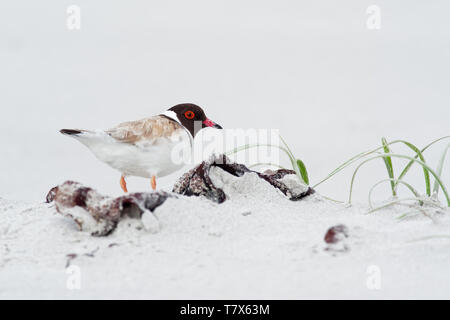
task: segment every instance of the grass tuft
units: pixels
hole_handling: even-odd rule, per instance
[[[442,154],[436,170],[434,170],[427,164],[423,153],[433,145],[440,141],[450,138],[450,136],[445,136],[432,141],[421,150],[413,144],[404,140],[397,140],[389,142],[383,137],[381,146],[358,154],[343,163],[331,172],[324,178],[311,187],[315,188],[355,162],[359,162],[352,175],[348,199],[349,206],[352,200],[353,187],[357,173],[362,166],[371,161],[377,159],[382,158],[388,173],[388,179],[381,180],[374,184],[369,191],[368,196],[368,200],[370,209],[369,213],[390,206],[413,200],[417,201],[422,208],[415,208],[427,216],[427,214],[421,206],[428,205],[434,207],[440,207],[436,199],[440,188],[447,202],[447,206],[450,207],[450,198],[446,187],[441,179],[443,167],[450,144],[448,144]],[[232,154],[249,148],[260,147],[276,147],[283,151],[288,157],[294,170],[301,181],[308,185],[310,183],[307,169],[303,161],[295,157],[284,139],[280,136],[283,146],[264,144],[247,145],[236,148],[226,154]],[[397,199],[374,209],[372,201],[372,193],[377,186],[388,181],[393,196],[397,197],[397,189],[400,184],[405,186],[410,190],[414,197],[413,198]],[[423,196],[410,184],[403,180],[413,164],[417,164],[421,166],[424,174],[425,190],[425,196]],[[394,168],[392,158],[396,158],[409,160],[397,178],[394,176]],[[403,154],[393,153],[392,148],[394,144],[402,144],[414,152],[414,156],[411,156]],[[431,191],[430,173],[434,177],[433,198]],[[269,163],[265,165],[281,166]],[[254,166],[263,164],[255,164]],[[341,202],[336,200],[332,201]]]
[[[393,154],[392,153],[388,154],[378,155],[363,161],[357,166],[352,176],[350,187],[348,203],[351,204],[353,186],[356,175],[359,169],[365,164],[375,159],[388,156],[391,157],[399,158],[408,159],[417,163],[427,170],[432,174],[435,179],[435,181],[439,184],[442,189],[447,201],[447,204],[450,208],[450,199],[445,186],[440,179],[436,172],[423,162],[414,158],[400,154]]]

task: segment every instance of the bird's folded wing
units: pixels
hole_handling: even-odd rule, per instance
[[[178,123],[163,116],[154,116],[156,117],[147,118],[135,121],[126,122],[122,123],[115,127],[105,131],[109,135],[116,140],[125,143],[135,144],[141,142],[150,142],[158,140],[158,138],[169,138],[176,131],[182,129]]]

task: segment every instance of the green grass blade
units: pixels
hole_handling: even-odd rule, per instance
[[[297,174],[300,178],[301,176],[300,172],[297,166],[295,161],[295,157],[285,141],[281,136],[280,134],[279,137],[284,145],[286,150],[287,150],[287,154],[290,160],[294,171],[296,171]]]
[[[288,157],[291,163],[291,165],[296,174],[299,178],[301,180],[305,183],[307,182],[305,182],[300,169],[299,168],[295,158],[287,145],[280,135],[280,137],[285,147],[279,146],[281,145],[265,144],[247,144],[243,146],[238,147],[226,152],[227,153],[224,154],[229,155],[245,150],[252,148],[263,147],[267,147],[278,148],[284,152]]]
[[[338,200],[325,196],[322,194],[321,195],[322,197],[333,202],[343,204],[346,202],[344,201]]]
[[[445,196],[447,201],[447,204],[450,208],[450,198],[448,194],[447,190],[445,186],[442,182],[439,177],[434,171],[434,170],[425,163],[421,161],[411,157],[399,154],[389,154],[390,157],[408,159],[413,161],[421,165],[421,166],[426,168],[433,176],[439,184]],[[373,160],[378,159],[382,157],[386,157],[386,153],[382,155],[378,155],[365,160],[358,165],[355,170],[352,176],[349,195],[348,203],[351,204],[351,201],[354,181],[357,173],[360,168],[366,163]]]
[[[371,198],[372,198],[372,194],[375,188],[379,185],[385,182],[389,182],[387,181],[399,183],[404,185],[413,193],[416,198],[420,198],[420,194],[409,184],[401,180],[395,179],[384,179],[380,181],[379,181],[372,186],[369,192],[368,197],[369,208],[371,209],[373,208]]]
[[[289,153],[291,157],[291,158],[295,158],[292,152],[289,147],[285,141],[280,134],[279,137],[287,150]]]
[[[424,151],[421,151],[414,145],[407,141],[401,140],[399,141],[401,142],[411,149],[416,153],[415,159],[419,158],[422,162],[426,163],[425,159],[422,153]],[[429,173],[427,169],[423,167],[425,183],[426,187],[426,193],[429,197],[431,195],[431,191],[430,178]],[[401,173],[399,176],[398,180],[401,180],[406,174],[414,162],[410,161],[403,171]],[[395,187],[397,187],[397,183],[395,183]]]
[[[396,219],[401,220],[403,219],[412,217],[420,214],[420,213],[416,211],[418,210],[410,210],[412,211],[407,211],[407,212],[397,217],[396,218]]]
[[[423,148],[421,149],[420,154],[418,152],[417,155],[413,158],[416,159],[422,154],[430,147],[436,143],[442,140],[450,138],[450,136],[445,136],[440,138],[439,138],[431,142]],[[399,179],[403,178],[403,177],[408,171],[414,162],[415,161],[410,161],[401,173],[399,177]],[[429,197],[431,193],[429,184],[428,183],[427,190],[427,195],[429,195]],[[425,161],[421,159],[424,163]]]
[[[377,148],[360,153],[351,158],[340,165],[324,178],[314,185],[313,184],[313,188],[315,188],[319,185],[326,181],[339,172],[348,166],[359,160],[376,152],[379,150],[383,149],[383,147],[377,147]],[[445,136],[435,140],[431,142],[421,150],[421,154],[425,151],[430,147],[436,143],[442,140],[450,138],[450,136]],[[415,161],[410,161],[403,171],[401,175],[403,177],[409,169],[414,162]],[[401,140],[394,140],[396,141],[389,142],[388,145],[392,145],[398,143],[405,143]],[[419,158],[416,154],[415,159]]]
[[[306,167],[301,159],[297,159],[297,165],[299,169],[300,173],[301,176],[303,180],[306,184],[307,185],[309,185],[309,180],[307,171]]]
[[[246,144],[246,145],[238,147],[235,148],[229,151],[225,152],[225,155],[229,155],[245,150],[252,148],[259,147],[271,147],[278,148],[284,152],[290,157],[289,151],[286,149],[278,145],[268,144]]]
[[[288,152],[288,155],[290,159],[293,169],[296,173],[296,174],[303,183],[309,185],[309,182],[307,173],[306,168],[301,160],[295,160],[295,157],[287,144],[281,136],[281,135],[279,136],[281,140]],[[300,165],[298,161],[302,162],[301,163]]]
[[[405,201],[419,201],[419,199],[415,198],[403,198],[401,199],[397,199],[388,203],[382,205],[375,208],[370,209],[367,213],[368,214],[372,213],[379,210],[389,207],[395,204],[403,203]]]
[[[333,176],[345,168],[357,161],[365,157],[375,153],[378,153],[378,151],[383,149],[383,146],[374,149],[363,152],[360,153],[349,159],[343,163],[335,169],[323,179],[321,180],[312,187],[315,188],[319,185],[326,181]],[[391,145],[402,142],[401,140],[394,140],[396,141],[389,142],[388,145]]]
[[[344,169],[346,167],[350,165],[361,158],[362,158],[375,152],[381,148],[382,147],[380,147],[373,150],[371,150],[360,153],[349,159],[340,165],[324,178],[314,185],[313,188],[315,188],[321,184],[326,181],[337,173]]]
[[[262,165],[268,166],[272,166],[276,167],[280,169],[287,169],[285,168],[284,167],[277,164],[268,162],[269,163],[257,163],[250,165],[249,164],[249,168],[253,168],[259,166],[264,166]]]
[[[448,150],[450,146],[450,144],[448,144],[443,152],[437,168],[436,172],[440,179],[442,172],[443,166],[446,156]],[[433,193],[437,195],[439,190],[439,184],[436,179],[434,184],[433,191]]]
[[[416,198],[403,198],[401,199],[397,199],[393,201],[388,203],[372,209],[367,212],[367,214],[373,213],[374,212],[391,206],[395,204],[400,204],[406,201],[423,201],[423,202],[432,206],[440,208],[440,207],[435,204],[434,202]]]
[[[385,164],[390,180],[392,195],[396,197],[396,192],[394,180],[394,172],[391,157],[387,156],[382,158]],[[391,152],[388,146],[387,140],[383,137],[381,140],[385,154],[390,154]]]

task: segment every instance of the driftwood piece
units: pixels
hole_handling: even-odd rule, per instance
[[[93,236],[105,236],[113,232],[121,218],[125,215],[136,218],[140,218],[144,212],[148,211],[152,212],[166,200],[170,195],[164,192],[140,193],[132,193],[120,197],[114,198],[103,196],[93,189],[73,181],[67,181],[62,184],[51,189],[46,197],[47,203],[54,202],[58,212],[74,220],[81,230],[89,230]]]
[[[305,186],[305,190],[299,193],[296,192],[282,181],[285,176],[296,174],[293,170],[282,169],[275,171],[268,170],[263,173],[251,170],[244,165],[235,163],[222,154],[212,156],[208,161],[204,161],[199,165],[184,174],[178,181],[173,188],[173,192],[183,195],[190,196],[194,195],[198,196],[202,195],[209,199],[218,203],[224,202],[227,197],[224,191],[213,184],[209,174],[212,167],[218,167],[232,175],[237,177],[241,177],[246,173],[253,172],[286,195],[290,200],[295,201],[299,200],[315,192],[312,188]]]

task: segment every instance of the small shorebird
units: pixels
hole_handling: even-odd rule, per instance
[[[121,173],[120,184],[123,191],[128,193],[125,178],[126,176],[134,176],[150,178],[152,189],[156,190],[156,178],[168,175],[181,168],[184,164],[174,162],[172,158],[172,149],[181,143],[192,145],[193,139],[199,130],[206,127],[222,129],[219,125],[207,118],[203,110],[195,104],[186,103],[176,105],[162,114],[140,120],[121,123],[115,127],[107,130],[95,130],[65,129],[59,130],[62,134],[71,136],[79,141],[91,150],[96,157]]]

